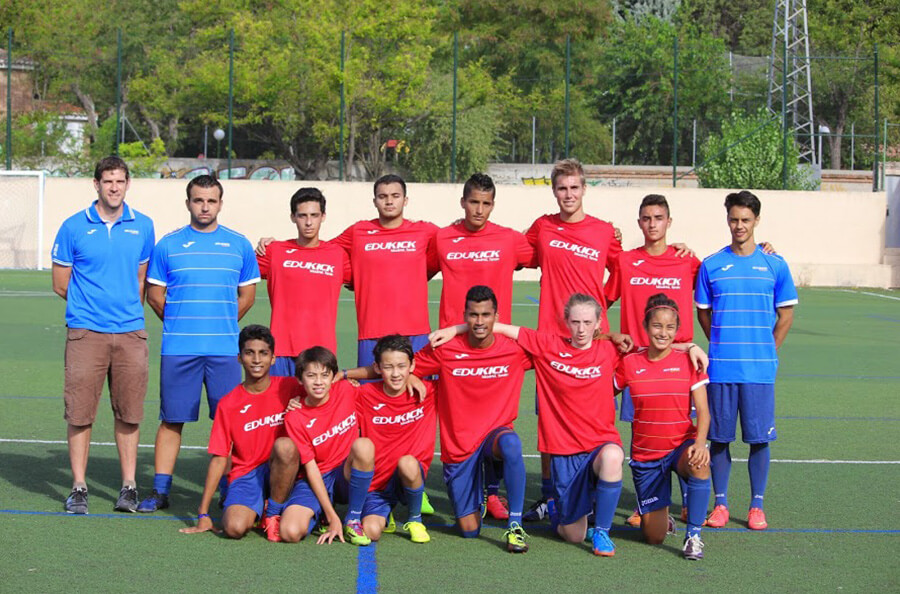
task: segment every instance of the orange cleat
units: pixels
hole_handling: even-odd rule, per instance
[[[765,530],[768,526],[763,508],[750,508],[748,512],[747,521],[748,527],[752,530]]]
[[[508,505],[507,504],[506,499],[494,494],[489,494],[486,503],[487,514],[493,518],[499,520],[507,520],[509,517]]]
[[[281,542],[280,531],[280,515],[273,515],[263,517],[263,529],[266,535],[267,540],[271,542]]]
[[[708,517],[704,525],[709,527],[716,528],[724,527],[729,522],[729,509],[724,505],[717,505]]]
[[[631,516],[626,519],[626,524],[633,527],[641,527],[641,516],[636,509]]]

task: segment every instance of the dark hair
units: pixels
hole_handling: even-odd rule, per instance
[[[496,193],[496,188],[491,177],[482,173],[473,173],[464,184],[463,193],[463,198],[467,197],[475,190],[491,193],[492,198],[494,198]]]
[[[494,291],[489,287],[482,285],[475,285],[468,290],[465,299],[467,308],[469,302],[478,303],[488,301],[492,303],[495,313],[498,308],[498,302]]]
[[[551,184],[554,189],[557,178],[564,176],[578,176],[583,186],[585,183],[585,176],[583,166],[579,160],[572,158],[564,159],[556,162],[551,172]]]
[[[130,174],[128,166],[124,160],[117,156],[107,156],[99,161],[95,167],[94,178],[96,181],[100,181],[103,173],[107,171],[121,170],[125,172],[126,179],[130,179]]]
[[[259,340],[264,341],[274,352],[275,344],[275,340],[269,328],[266,326],[255,324],[245,326],[240,332],[239,337],[239,351],[242,351],[246,343],[251,340]]]
[[[188,184],[186,190],[186,194],[189,201],[191,194],[191,190],[193,187],[206,188],[217,188],[219,192],[219,198],[221,199],[224,193],[224,190],[220,182],[213,176],[204,174],[191,179]]]
[[[735,206],[748,208],[753,212],[756,217],[759,217],[761,209],[761,203],[757,196],[746,190],[735,193],[731,193],[726,196],[725,203],[726,211],[730,211],[731,208]]]
[[[568,320],[572,308],[579,305],[589,305],[593,307],[595,311],[598,320],[602,319],[602,307],[594,297],[580,293],[573,293],[570,297],[564,307],[564,318]]]
[[[665,197],[659,194],[649,194],[644,197],[639,208],[639,214],[644,207],[651,206],[661,206],[665,208],[667,216],[671,215],[669,205]]]
[[[315,363],[331,371],[333,375],[337,375],[338,367],[336,356],[327,348],[320,346],[315,346],[302,351],[297,358],[296,365],[296,374],[299,379],[308,365]]]
[[[296,191],[291,198],[290,203],[291,215],[295,214],[298,205],[307,202],[316,202],[320,205],[321,213],[324,214],[326,209],[326,200],[320,189],[313,187],[304,187]]]
[[[410,361],[413,361],[414,355],[412,344],[408,337],[395,334],[385,336],[379,339],[373,349],[373,353],[374,361],[380,365],[382,356],[385,352],[392,351],[405,353],[408,357]]]
[[[401,176],[394,174],[387,174],[380,177],[374,182],[373,192],[377,197],[378,189],[380,185],[396,183],[400,184],[402,188],[403,194],[405,197],[407,192],[406,183]]]
[[[661,309],[669,309],[675,312],[677,326],[680,327],[680,322],[679,309],[676,302],[663,293],[659,293],[649,297],[645,308],[643,325],[647,329],[654,310]]]

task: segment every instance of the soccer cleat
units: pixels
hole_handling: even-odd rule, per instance
[[[426,515],[434,515],[435,511],[434,507],[430,503],[427,492],[423,492],[422,495],[421,514]]]
[[[262,527],[268,541],[273,542],[281,542],[282,540],[280,536],[280,515],[265,515],[262,520]]]
[[[164,509],[169,507],[168,495],[159,493],[155,488],[150,495],[142,501],[140,503],[137,507],[137,511],[143,513],[152,513],[159,510]]]
[[[615,553],[615,545],[611,540],[607,531],[599,529],[595,529],[592,536],[592,551],[594,555],[606,557],[612,557]]]
[[[641,516],[636,508],[632,515],[626,519],[626,524],[633,527],[641,527]]]
[[[682,550],[684,558],[688,560],[703,560],[703,552],[704,544],[700,538],[699,534],[695,535],[685,539]]]
[[[73,514],[88,514],[88,494],[86,489],[82,488],[73,488],[71,492],[65,501],[64,506],[66,513]]]
[[[385,528],[383,529],[383,533],[392,534],[396,532],[396,523],[394,518],[392,512],[388,516]]]
[[[763,508],[750,508],[748,512],[747,521],[749,528],[753,530],[765,530],[768,526]]]
[[[403,530],[409,533],[412,542],[417,543],[426,543],[430,541],[430,537],[424,524],[420,522],[408,522],[403,525]]]
[[[674,517],[671,515],[667,515],[667,528],[666,535],[673,535],[677,534],[677,528]]]
[[[729,511],[727,507],[723,505],[717,505],[708,517],[704,525],[715,528],[719,528],[725,526],[729,520]]]
[[[120,492],[113,510],[117,511],[133,513],[137,510],[138,502],[138,495],[137,490],[133,487],[127,486],[123,486]]]
[[[519,523],[513,521],[503,536],[506,538],[508,552],[513,553],[524,553],[528,551],[528,546],[526,540],[527,534]]]
[[[548,514],[547,498],[542,498],[534,502],[530,508],[523,514],[523,520],[527,522],[535,522],[542,521]]]
[[[592,527],[588,527],[586,531],[585,540],[590,541],[592,541],[593,537],[593,535],[596,529],[595,528],[591,526]]]
[[[493,518],[499,520],[507,520],[509,517],[508,505],[506,499],[494,494],[488,494],[486,505],[487,513]]]
[[[366,546],[371,544],[371,539],[365,535],[361,522],[358,520],[351,520],[344,525],[344,536],[349,543],[359,546]]]

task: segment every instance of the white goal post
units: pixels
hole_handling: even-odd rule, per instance
[[[43,270],[45,261],[43,241],[43,216],[45,177],[45,171],[0,171],[0,269],[30,269]]]

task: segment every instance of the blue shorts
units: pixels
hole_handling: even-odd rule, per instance
[[[358,341],[358,347],[357,366],[362,367],[372,365],[374,362],[373,350],[378,340],[379,339],[365,339]],[[429,343],[427,334],[408,336],[412,344],[413,352],[417,352],[423,348]]]
[[[386,519],[397,503],[408,504],[405,488],[403,486],[402,481],[397,471],[394,474],[382,490],[372,491],[367,494],[363,507],[362,516],[377,515]],[[420,468],[424,479],[425,472],[420,462]]]
[[[550,459],[551,469],[551,482],[559,516],[559,524],[564,525],[572,524],[590,513],[594,507],[594,493],[597,483],[597,477],[593,470],[593,461],[606,444],[602,444],[590,452],[585,452],[568,455],[551,455]]]
[[[629,463],[635,487],[638,510],[639,514],[644,514],[667,507],[671,504],[671,474],[677,471],[678,462],[685,449],[694,443],[694,439],[688,439],[661,459],[647,462],[640,462],[632,459]]]
[[[321,505],[306,479],[298,479],[284,504],[285,509],[292,505],[298,505],[314,510],[314,521],[310,526],[310,530],[314,529],[314,524],[321,512]],[[332,502],[346,503],[349,490],[349,485],[343,474],[344,462],[322,476],[328,495]]]
[[[443,465],[443,474],[449,497],[456,519],[475,513],[480,514],[484,498],[483,492],[484,484],[483,471],[484,461],[493,462],[494,458],[492,449],[495,440],[501,433],[512,431],[506,427],[500,427],[493,430],[487,435],[478,449],[464,461],[457,463]]]
[[[237,356],[191,356],[163,355],[160,359],[160,421],[175,423],[194,422],[198,420],[201,396],[201,389],[205,384],[210,419],[214,418],[215,410],[219,400],[242,382],[242,369]]]
[[[294,377],[296,374],[296,357],[278,356],[269,371],[270,376],[277,377]]]
[[[624,422],[633,422],[634,418],[634,406],[630,394],[630,390],[627,386],[621,393],[620,420]]]
[[[728,383],[710,383],[707,388],[709,407],[711,418],[708,439],[713,442],[728,443],[735,441],[737,419],[740,415],[742,441],[749,444],[764,443],[776,440],[777,436],[775,425],[775,397],[774,384]]]
[[[235,479],[229,484],[223,508],[233,505],[241,505],[252,509],[258,517],[262,516],[264,501],[268,495],[269,473],[269,463],[263,463],[248,473]]]

